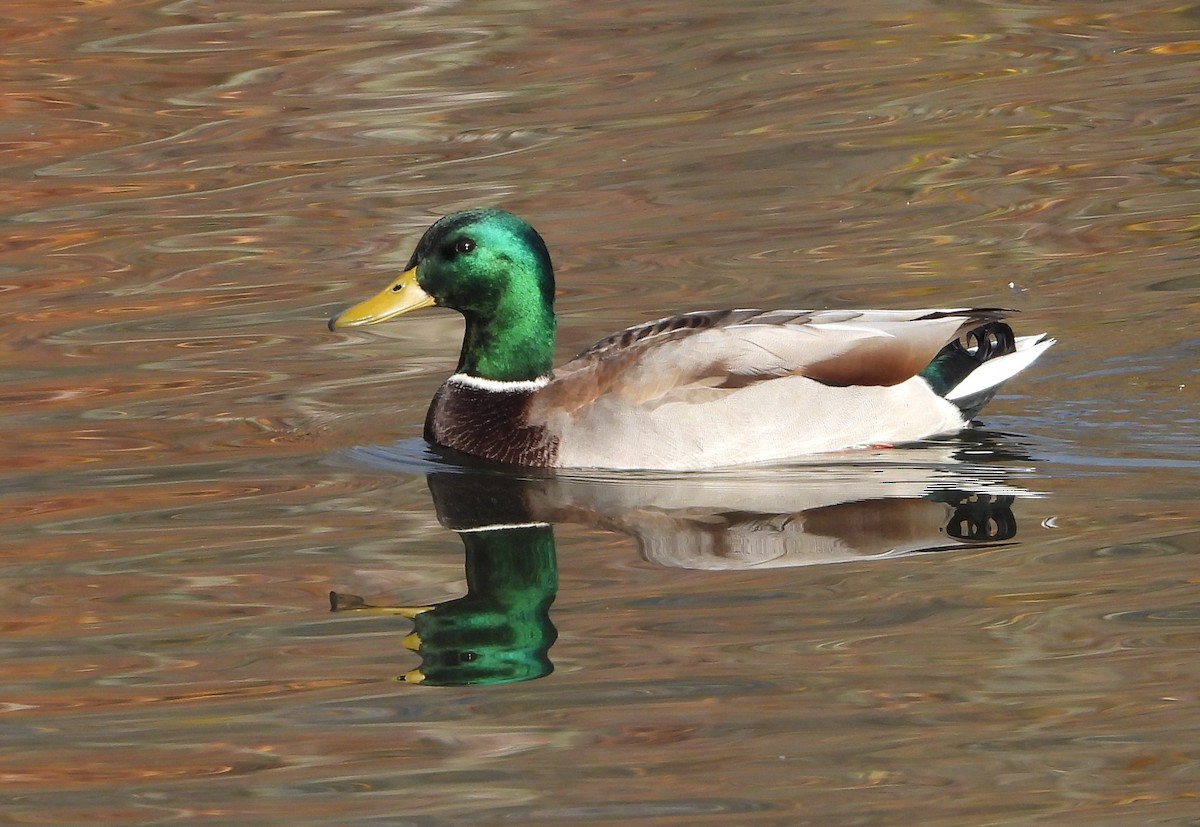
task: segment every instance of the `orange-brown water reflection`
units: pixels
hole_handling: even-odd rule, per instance
[[[314,824],[574,822],[780,824],[1184,824],[1196,814],[1195,693],[1198,424],[1195,69],[1200,18],[1190,6],[1139,0],[1112,8],[1077,2],[812,5],[483,3],[209,2],[13,3],[4,12],[0,291],[9,317],[0,333],[4,677],[0,679],[2,819],[49,824]],[[993,463],[1041,498],[1018,498],[1016,546],[804,567],[705,571],[644,560],[630,536],[579,522],[557,524],[554,673],[534,682],[484,688],[407,687],[393,679],[417,663],[401,646],[406,620],[328,613],[331,589],[398,606],[449,601],[464,593],[463,545],[437,522],[422,472],[391,472],[346,459],[344,449],[418,437],[426,403],[458,352],[459,322],[438,312],[368,333],[330,335],[324,319],[402,266],[418,233],[438,214],[473,204],[500,204],[528,216],[549,240],[558,268],[563,356],[624,325],[679,310],[736,305],[848,306],[1005,305],[1022,309],[1021,327],[1050,331],[1061,343],[986,412],[1018,450]]]

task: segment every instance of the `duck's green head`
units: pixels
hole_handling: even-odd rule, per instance
[[[543,239],[527,222],[509,212],[493,209],[476,209],[451,214],[434,223],[420,239],[403,274],[375,296],[347,309],[329,322],[331,331],[375,324],[419,308],[435,305],[458,310],[468,322],[458,371],[487,379],[510,381],[532,379],[550,372],[555,326],[553,310],[554,280],[550,257]]]

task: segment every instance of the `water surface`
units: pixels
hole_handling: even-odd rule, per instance
[[[3,219],[2,460],[4,678],[0,680],[0,821],[47,824],[380,825],[495,823],[1097,825],[1196,824],[1200,439],[1197,243],[1200,10],[1171,3],[973,2],[830,4],[438,3],[146,1],[130,3],[8,3],[4,17]],[[362,333],[329,334],[326,318],[389,280],[433,218],[469,205],[499,205],[528,217],[548,240],[558,269],[562,359],[619,327],[678,311],[729,306],[872,307],[999,305],[1020,309],[1020,332],[1051,331],[1060,344],[985,410],[983,434],[928,446],[707,478],[515,479],[480,495],[418,441],[426,404],[458,353],[460,321],[434,310]],[[424,663],[403,645],[415,621],[349,606],[439,607],[498,583],[549,672],[536,679],[463,688],[396,681]],[[542,532],[488,538],[536,569],[479,569],[482,520],[548,523]]]

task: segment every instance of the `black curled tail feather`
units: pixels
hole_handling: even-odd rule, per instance
[[[988,360],[1016,352],[1015,338],[1011,326],[1001,321],[990,321],[967,331],[957,339],[944,346],[925,369],[920,374],[939,396],[945,396],[971,373]],[[993,387],[973,395],[953,401],[962,411],[965,418],[970,419],[992,398],[998,388]]]

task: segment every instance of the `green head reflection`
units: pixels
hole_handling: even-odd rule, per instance
[[[492,685],[534,680],[554,671],[548,653],[558,634],[548,615],[557,590],[557,567],[553,529],[548,523],[513,521],[514,481],[500,477],[432,475],[429,480],[442,521],[458,533],[465,547],[466,596],[431,606],[374,607],[353,596],[330,593],[334,611],[357,610],[398,615],[414,622],[413,632],[404,638],[403,645],[421,656],[421,665],[401,676],[406,682],[440,686]]]
[[[406,681],[434,685],[488,685],[531,680],[545,676],[554,670],[547,653],[558,635],[548,615],[558,585],[553,532],[549,526],[517,528],[502,528],[460,533],[466,548],[468,594],[414,615],[414,631],[404,641],[405,646],[421,655],[421,667],[404,675]]]

